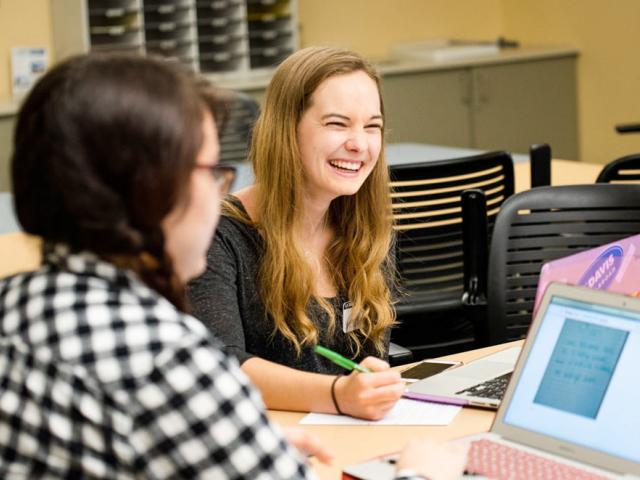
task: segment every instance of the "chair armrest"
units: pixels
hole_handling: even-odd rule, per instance
[[[538,144],[530,146],[530,164],[531,188],[551,185],[551,161],[552,157],[551,148],[548,144]]]
[[[484,192],[479,189],[464,190],[461,196],[462,218],[464,287],[462,302],[465,313],[473,325],[474,329],[475,342],[478,347],[489,345],[490,334],[487,313],[488,247],[488,235],[486,197]]]
[[[615,126],[615,130],[619,133],[621,134],[632,133],[636,133],[640,132],[640,123],[632,123],[628,124],[620,124]]]
[[[462,218],[464,289],[462,300],[464,305],[473,305],[486,302],[486,296],[488,269],[488,234],[486,200],[485,193],[480,189],[470,189],[463,191],[461,196]]]

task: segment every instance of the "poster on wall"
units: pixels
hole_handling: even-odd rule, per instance
[[[12,94],[14,99],[18,100],[24,97],[36,82],[44,73],[48,67],[49,62],[47,49],[43,47],[12,47],[11,52],[12,84]]]

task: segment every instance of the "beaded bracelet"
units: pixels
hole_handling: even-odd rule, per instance
[[[335,390],[335,386],[337,382],[342,376],[343,375],[337,375],[332,382],[331,387],[331,395],[334,406],[336,410],[339,415],[343,415],[343,413],[339,407],[336,396]]]

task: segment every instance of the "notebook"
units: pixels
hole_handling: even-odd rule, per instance
[[[551,283],[547,289],[490,432],[459,440],[471,444],[467,471],[490,478],[518,480],[584,478],[589,479],[640,478],[640,449],[638,443],[640,428],[640,389],[637,372],[640,361],[640,299],[605,291],[597,291],[579,286]],[[385,479],[394,468],[379,459],[377,465],[387,464],[385,476],[358,476],[358,472],[349,473],[350,466],[345,469],[346,478]]]
[[[503,396],[520,351],[522,347],[513,347],[481,358],[465,365],[442,372],[414,383],[410,385],[404,395],[406,398],[465,406],[472,406],[497,409]]]

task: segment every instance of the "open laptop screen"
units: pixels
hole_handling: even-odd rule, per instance
[[[640,429],[640,390],[637,371],[640,367],[640,312],[618,307],[606,306],[554,295],[548,304],[533,343],[505,412],[503,420],[505,424],[529,430],[640,463],[640,451],[637,440]]]

